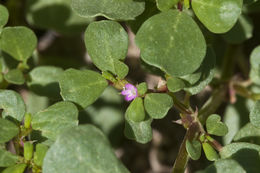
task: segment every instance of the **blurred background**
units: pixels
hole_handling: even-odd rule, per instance
[[[77,16],[70,8],[70,0],[0,0],[0,3],[6,6],[9,11],[9,20],[7,26],[26,26],[32,29],[37,36],[38,40],[37,50],[29,61],[30,71],[33,67],[46,65],[60,67],[64,69],[70,68],[98,70],[91,62],[86,50],[83,38],[84,32],[89,23],[95,20],[107,20],[101,17],[88,19]],[[179,119],[178,112],[172,108],[163,120],[154,120],[152,124],[153,130],[153,140],[146,144],[139,144],[126,138],[123,133],[124,125],[124,113],[129,103],[125,102],[119,92],[110,86],[97,101],[85,110],[81,110],[79,117],[80,124],[92,123],[99,127],[108,137],[117,155],[132,173],[167,173],[171,170],[179,149],[180,145],[185,134],[185,129],[180,125],[173,122]],[[259,44],[260,38],[260,1],[253,4],[244,6],[243,14],[233,29],[225,34],[215,34],[211,33],[194,17],[195,20],[201,28],[208,44],[214,48],[216,54],[218,67],[221,66],[222,58],[224,55],[227,45],[234,45],[238,46],[237,53],[235,78],[247,80],[249,75],[249,57],[252,50]],[[146,0],[146,11],[134,21],[125,22],[121,22],[121,24],[129,34],[129,49],[126,62],[130,69],[127,79],[134,84],[136,84],[146,81],[150,89],[156,87],[159,80],[163,79],[163,74],[158,70],[143,63],[140,59],[140,53],[134,42],[135,33],[144,21],[153,15],[159,13],[154,2]],[[28,112],[35,113],[60,100],[59,89],[58,83],[54,80],[53,85],[43,86],[32,86],[28,89],[26,85],[18,86],[10,85],[9,87],[21,93],[26,102]],[[248,110],[251,104],[250,101],[238,96],[236,102],[231,104],[227,96],[226,102],[224,102],[216,113],[224,117],[224,122],[231,122],[228,125],[231,130],[228,135],[223,138],[216,138],[220,143],[225,144],[231,141],[238,128],[243,127],[248,121]],[[197,95],[191,97],[191,104],[193,108],[200,108],[210,96],[212,91],[211,86],[207,86],[204,91]],[[187,172],[195,172],[206,167],[211,163],[206,160],[204,154],[199,161],[189,161]],[[7,70],[18,65],[7,55],[3,53],[0,57]],[[259,139],[250,139],[251,142],[260,144]],[[179,92],[176,96],[183,98],[185,93]],[[254,91],[260,91],[258,87],[254,87]],[[192,11],[186,11],[193,17]]]

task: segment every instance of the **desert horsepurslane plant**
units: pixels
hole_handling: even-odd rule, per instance
[[[172,168],[168,171],[175,173],[189,172],[218,173],[255,173],[260,172],[260,62],[259,24],[260,1],[256,0],[52,0],[30,0],[22,1],[8,0],[0,3],[0,107],[2,111],[0,118],[0,170],[4,173],[21,173],[25,172],[42,173],[126,173],[136,169],[124,165],[111,146],[111,135],[114,128],[124,121],[124,129],[115,133],[114,138],[123,131],[126,138],[142,145],[152,143],[151,148],[155,148],[152,123],[163,119],[167,121],[173,109],[179,118],[171,120],[171,126],[182,126],[186,133],[178,146],[170,146],[178,149]],[[142,73],[138,72],[127,60],[131,59],[128,53],[133,45],[138,47]],[[160,78],[160,80],[150,82],[144,77],[141,82],[137,79],[144,74],[151,74]],[[164,172],[154,165],[150,165],[152,172]],[[88,60],[82,61],[76,58],[82,56]],[[130,38],[134,37],[134,44]],[[176,131],[168,133],[180,133]]]

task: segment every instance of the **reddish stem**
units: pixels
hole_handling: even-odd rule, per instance
[[[177,6],[177,7],[179,11],[183,11],[183,6],[182,2],[179,2]]]

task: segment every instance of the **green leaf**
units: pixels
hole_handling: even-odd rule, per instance
[[[118,90],[111,86],[108,86],[98,100],[93,104],[83,111],[79,111],[79,123],[82,124],[90,123],[100,128],[109,139],[113,147],[116,146],[120,145],[122,140],[124,137],[123,131],[124,125],[123,127],[125,110],[123,108],[122,110],[123,98],[118,94]]]
[[[24,158],[28,161],[32,159],[33,153],[33,143],[32,143],[29,141],[28,141],[24,143]]]
[[[2,5],[0,5],[0,28],[1,28],[6,25],[8,21],[9,15],[8,11],[6,7]]]
[[[28,129],[31,127],[31,123],[32,115],[30,113],[26,113],[24,119],[24,126],[27,130]]]
[[[76,127],[78,124],[78,112],[77,108],[73,103],[69,102],[59,102],[55,104],[42,111],[39,112],[32,117],[32,128],[36,130],[40,130],[42,133],[42,135],[51,139],[55,140],[58,134],[62,133],[65,130],[72,127]]]
[[[107,86],[108,84],[106,80],[99,74],[96,72],[88,70],[83,70],[83,71],[72,69],[67,69],[62,75],[59,81],[60,86],[61,90],[61,94],[64,100],[74,102],[85,108],[96,101],[97,99],[102,93]]]
[[[167,79],[167,87],[169,90],[169,91],[173,92],[177,92],[181,90],[186,87],[185,81],[182,80],[182,79],[174,77],[170,77],[168,78]]]
[[[186,150],[190,157],[194,160],[198,160],[200,158],[201,154],[201,144],[198,140],[194,140],[191,142],[188,140],[186,140]]]
[[[183,82],[185,81],[189,83],[187,84],[193,85],[197,83],[200,79],[202,75],[203,63],[202,64],[199,69],[194,72],[194,73],[183,76],[180,77],[180,79],[184,80]],[[205,62],[205,59],[204,60]]]
[[[110,146],[109,142],[101,131],[95,127],[91,125],[82,125],[74,128],[69,129],[59,136],[55,142],[50,148],[47,153],[44,159],[43,166],[43,173],[49,173],[53,172],[58,173],[64,173],[64,169],[67,172],[71,172],[84,173],[88,172],[90,173],[94,172],[119,173],[130,173],[119,160],[118,160]]]
[[[252,79],[252,82],[258,85],[260,85],[260,68],[257,68],[251,67],[250,72],[250,76],[249,74],[251,81]]]
[[[184,12],[181,12],[177,10],[170,10],[153,16],[146,21],[144,23],[141,27],[137,33],[135,40],[137,45],[141,51],[141,58],[147,63],[160,69],[171,76],[177,77],[182,76],[193,73],[197,69],[198,69],[202,62],[206,53],[206,47],[205,40],[198,26],[189,15]]]
[[[254,83],[259,84],[260,84],[260,46],[257,46],[252,52],[250,56],[250,63],[251,67],[250,72],[250,78]]]
[[[251,173],[255,172],[259,172],[260,168],[260,164],[259,166],[260,160],[259,152],[260,150],[260,146],[258,145],[243,142],[240,142],[236,143],[232,143],[223,147],[220,152],[220,154],[221,158],[225,159],[226,158],[230,158],[236,160],[243,168],[246,172]]]
[[[116,75],[120,78],[124,78],[128,72],[128,68],[125,64],[120,61],[124,60],[127,54],[128,46],[128,36],[126,32],[122,26],[118,23],[114,21],[100,21],[98,22],[94,22],[89,25],[85,33],[85,44],[88,52],[93,62],[100,70],[105,71],[109,71]]]
[[[18,163],[18,156],[11,153],[7,151],[0,148],[0,167],[6,167],[11,166],[16,164],[17,161]]]
[[[145,96],[144,103],[145,109],[148,113],[150,117],[156,119],[160,119],[164,118],[167,114],[169,110],[173,105],[173,103],[172,99],[169,95],[165,94],[155,93],[150,93],[152,94],[148,94]]]
[[[154,4],[156,3],[152,1],[154,0],[148,1],[150,0],[146,1],[145,2],[145,9],[143,13],[135,18],[135,20],[133,20],[127,21],[128,24],[133,32],[136,34],[139,29],[144,22],[145,21],[152,16],[160,12],[157,8],[156,4]]]
[[[14,165],[5,169],[2,173],[24,173],[25,169],[27,166],[27,165],[23,163],[21,164]]]
[[[260,128],[257,128],[250,123],[247,124],[238,131],[233,140],[236,141],[255,143],[260,144]]]
[[[40,66],[35,68],[31,71],[29,73],[30,80],[27,83],[27,84],[33,92],[39,95],[44,96],[48,96],[52,98],[59,98],[60,96],[60,90],[59,86],[58,81],[60,77],[63,73],[63,69],[59,67],[49,66]]]
[[[15,60],[26,62],[27,60],[32,54],[36,47],[37,42],[37,38],[32,30],[26,27],[20,26],[16,27],[6,27],[2,30],[0,40],[0,49],[5,52],[12,56]]]
[[[10,90],[0,90],[0,108],[4,109],[3,113],[2,114],[3,117],[11,116],[12,117],[19,121],[23,121],[22,120],[25,114],[25,106],[24,102],[22,98],[19,94],[14,91]]]
[[[126,116],[125,117],[125,126],[124,133],[127,138],[134,140],[140,143],[144,144],[152,140],[152,130],[151,126],[152,120],[151,118],[147,118],[143,121],[139,122],[135,122],[131,120]]]
[[[191,81],[197,78],[196,73],[202,74],[200,76],[200,77],[199,81],[189,87],[184,88],[185,91],[187,91],[193,95],[197,94],[203,90],[212,80],[215,74],[216,68],[215,70],[216,56],[213,50],[214,49],[209,48],[208,47],[206,56],[202,64],[198,70],[195,73],[191,74],[190,79],[188,79],[187,75],[186,78],[191,83],[193,82]]]
[[[245,41],[249,39],[253,36],[253,24],[251,18],[245,15],[241,15],[238,20],[237,22],[231,30],[226,33],[222,35],[224,39],[228,42],[232,44],[240,44]]]
[[[258,128],[260,128],[260,101],[257,101],[254,106],[250,112],[249,116],[251,124]]]
[[[40,143],[36,145],[36,152],[35,150],[33,159],[34,163],[38,166],[42,166],[43,161],[46,154],[48,150],[48,146],[47,146],[43,144]]]
[[[132,20],[137,16],[141,14],[144,10],[144,2],[137,2],[130,0],[72,0],[72,5],[71,3],[72,8],[79,16],[86,17],[90,17],[103,16],[109,19],[114,20]]]
[[[234,26],[237,21],[237,20],[241,13],[243,2],[243,0],[210,0],[212,1],[204,0],[193,0],[192,3],[192,8],[196,15],[199,19],[211,32],[216,33],[224,33],[228,31]]]
[[[206,125],[207,131],[209,134],[220,136],[224,136],[228,133],[228,129],[226,125],[225,124],[221,122],[221,117],[219,115],[215,114],[211,115],[210,115],[206,121]]]
[[[131,120],[135,122],[139,122],[144,120],[145,118],[145,112],[142,98],[138,97],[134,99],[129,106],[126,111],[126,117],[127,117]]]
[[[248,115],[249,113],[248,109],[247,109],[245,101],[246,101],[244,98],[237,96],[237,100],[235,104],[229,104],[226,108],[225,113],[224,111],[223,121],[227,126],[228,127],[228,131],[227,135],[223,136],[223,144],[225,145],[230,144],[236,134],[239,130],[241,128],[249,121],[249,117],[244,115]]]
[[[148,88],[147,83],[143,82],[139,84],[138,84],[137,88],[138,92],[138,95],[141,96],[145,94],[147,92]]]
[[[260,146],[258,145],[248,143],[244,142],[235,142],[237,143],[232,143],[225,146],[221,149],[220,154],[221,158],[229,158],[233,155],[240,151],[241,150],[251,150],[260,151]],[[246,155],[249,156],[251,155]]]
[[[5,74],[4,77],[6,81],[13,84],[20,85],[24,84],[25,80],[24,76],[21,70],[17,69],[12,69],[14,70],[7,71],[9,72]]]
[[[38,27],[36,28],[46,29],[50,29],[54,30],[63,34],[70,34],[82,32],[86,28],[87,24],[93,20],[94,19],[90,18],[87,19],[79,16],[73,11],[72,10],[70,6],[71,2],[71,0],[36,0],[38,1],[32,0],[27,0],[26,3],[26,18],[29,24]]]
[[[33,114],[34,114],[48,107],[49,105],[49,100],[51,100],[47,97],[41,96],[39,96],[32,92],[28,92],[27,98],[26,101],[27,112],[29,112]]]
[[[175,5],[180,1],[178,0],[156,0],[156,4],[159,10],[162,11],[166,11],[173,7]]]
[[[9,120],[0,118],[0,143],[4,143],[7,142],[17,135],[18,135],[19,131],[19,129],[15,124],[10,121]]]
[[[219,159],[219,157],[217,153],[213,147],[208,143],[203,143],[202,146],[207,159],[210,161],[214,161],[218,159]]]
[[[209,166],[204,170],[199,173],[245,173],[245,171],[235,160],[229,159],[221,159],[214,162],[214,163]]]

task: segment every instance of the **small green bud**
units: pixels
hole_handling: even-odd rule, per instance
[[[213,147],[208,143],[204,143],[202,144],[203,148],[204,152],[205,152],[206,158],[210,161],[214,161],[218,159],[219,157],[219,156]]]
[[[27,161],[32,159],[33,151],[33,144],[30,142],[25,142],[24,145],[24,157],[26,161],[27,159]]]
[[[26,129],[30,128],[31,124],[31,114],[30,113],[26,113],[25,115],[24,122],[24,126]]]
[[[144,95],[147,91],[148,90],[147,83],[144,82],[140,83],[137,87],[139,97],[140,96]]]

